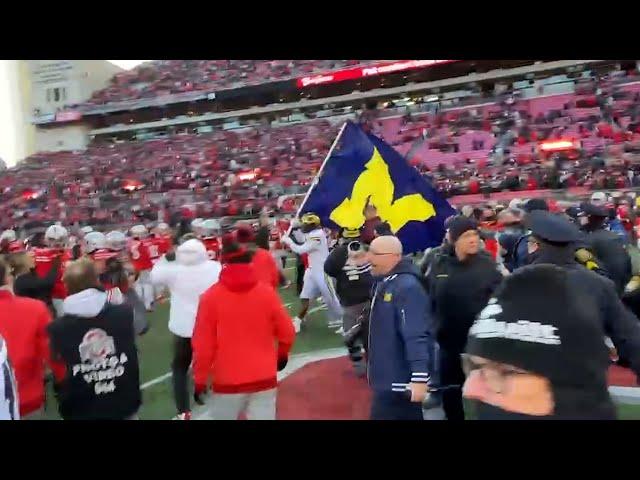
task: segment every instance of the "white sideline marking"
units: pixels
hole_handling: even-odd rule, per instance
[[[632,387],[610,386],[609,391],[614,401],[619,403],[630,404],[640,404],[640,387]]]
[[[170,378],[172,374],[171,372],[168,372],[141,385],[140,389],[143,390],[150,387],[154,385],[162,382],[168,378]]]

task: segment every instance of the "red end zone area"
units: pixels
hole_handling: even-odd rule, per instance
[[[291,374],[280,383],[277,407],[277,419],[283,420],[368,420],[370,404],[370,393],[366,379],[356,377],[347,356],[310,363]],[[630,370],[613,365],[609,371],[609,386],[637,387],[635,376]]]

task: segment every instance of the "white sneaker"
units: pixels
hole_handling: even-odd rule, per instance
[[[301,329],[302,320],[298,317],[294,317],[292,321],[293,321],[294,329],[295,333],[299,333]]]
[[[344,335],[344,330],[342,326],[334,332],[339,335]]]

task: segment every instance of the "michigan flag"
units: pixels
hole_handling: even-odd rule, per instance
[[[456,212],[449,204],[417,170],[408,164],[404,158],[390,146],[376,136],[368,134],[351,122],[347,122],[340,135],[335,146],[300,209],[300,213],[314,212],[322,219],[322,225],[333,229],[361,227],[365,222],[364,211],[367,204],[375,206],[379,217],[388,224],[402,242],[405,253],[411,253],[441,244],[445,231],[444,220]]]

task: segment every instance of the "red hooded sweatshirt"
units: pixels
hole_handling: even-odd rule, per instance
[[[259,280],[264,282],[276,289],[279,287],[279,271],[275,260],[269,251],[261,248],[256,248],[251,263]]]
[[[5,340],[7,346],[9,358],[14,368],[18,390],[21,417],[39,409],[44,405],[45,395],[44,389],[45,365],[50,364],[57,378],[64,374],[64,367],[52,363],[50,357],[48,333],[46,329],[51,320],[49,311],[43,302],[29,298],[16,296],[6,290],[0,290],[0,334]]]
[[[277,387],[277,363],[279,358],[286,358],[294,341],[295,334],[292,322],[278,294],[271,286],[259,281],[254,268],[251,264],[228,264],[223,267],[219,281],[201,296],[192,339],[194,381],[196,385],[206,385],[209,378],[213,379],[212,390],[217,393],[252,393]]]

